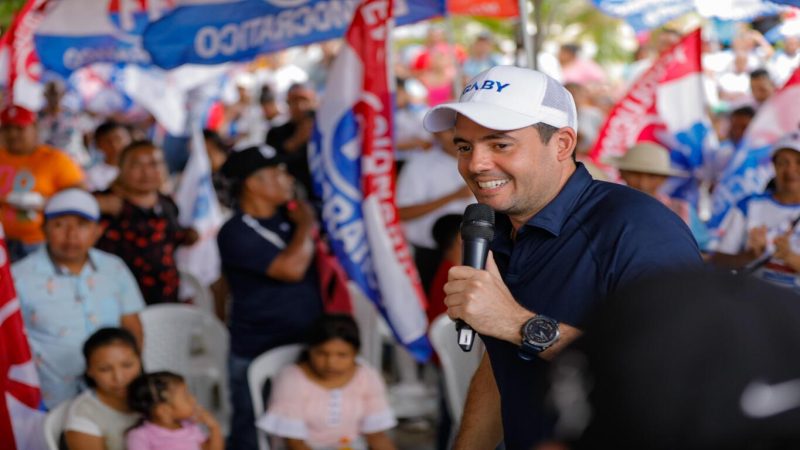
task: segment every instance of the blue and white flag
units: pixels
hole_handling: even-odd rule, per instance
[[[427,320],[424,310],[425,299],[416,269],[401,227],[395,201],[395,167],[393,145],[391,49],[388,36],[391,23],[391,0],[365,0],[356,11],[343,46],[330,71],[325,91],[337,95],[326,95],[319,108],[315,125],[314,140],[309,152],[309,161],[316,191],[323,199],[323,225],[329,236],[335,253],[350,278],[381,312],[397,338],[418,360],[423,361],[430,356],[431,348],[427,338]]]
[[[78,68],[100,62],[128,64],[147,66],[153,63],[163,68],[171,69],[187,63],[208,64],[250,60],[260,54],[339,37],[344,33],[360,0],[51,0],[53,4],[36,30],[35,43],[43,65],[48,69],[66,77]],[[407,24],[445,14],[444,0],[399,0],[396,9],[396,17],[399,24]]]
[[[144,48],[148,51],[156,65],[169,69],[184,64],[216,64],[221,62],[250,60],[259,54],[272,52],[291,47],[341,37],[350,23],[359,0],[249,0],[211,3],[194,0],[197,4],[187,1],[161,19],[149,25],[144,33]],[[408,24],[444,14],[444,0],[398,0],[394,10],[397,24]]]
[[[150,57],[141,45],[142,33],[147,25],[174,7],[176,0],[55,0],[37,30],[34,40],[42,64],[48,69],[65,77],[78,68],[100,62],[146,65],[151,63]]]
[[[190,247],[180,247],[176,253],[176,261],[179,269],[195,276],[203,285],[208,286],[219,279],[221,272],[220,258],[216,240],[217,233],[223,222],[223,217],[211,177],[211,166],[205,147],[203,134],[198,126],[191,135],[191,152],[174,195],[174,199],[179,208],[179,222],[182,226],[194,228],[199,233],[199,240]]]
[[[772,144],[789,132],[797,130],[800,125],[800,69],[797,69],[784,86],[761,106],[746,132],[743,143],[738,147],[712,196],[712,216],[709,226],[713,228],[719,226],[725,215],[731,207],[746,197],[763,192],[768,182],[775,175],[771,160]]]
[[[656,28],[689,12],[696,12],[704,17],[715,17],[723,20],[744,21],[751,20],[766,15],[777,14],[786,9],[780,2],[786,5],[799,2],[796,0],[660,0],[593,0],[594,5],[601,11],[606,14],[623,19],[638,32]]]

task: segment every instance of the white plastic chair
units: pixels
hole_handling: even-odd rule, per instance
[[[369,299],[362,292],[355,283],[349,281],[348,286],[352,300],[353,316],[358,326],[361,344],[360,355],[373,367],[379,370],[382,366],[383,349],[382,324],[383,320],[377,309]]]
[[[296,362],[303,348],[302,344],[291,344],[272,349],[258,356],[249,366],[247,379],[251,396],[254,416],[257,420],[265,413],[265,406],[262,393],[265,382],[274,377],[283,367]],[[270,448],[266,433],[258,428],[257,433],[259,450],[269,450]]]
[[[64,401],[46,414],[43,425],[45,438],[48,450],[59,450],[59,442],[65,424],[67,412],[71,401]]]
[[[183,375],[187,380],[187,385],[200,403],[212,412],[226,432],[230,413],[228,390],[227,357],[229,350],[229,333],[224,324],[215,316],[191,305],[177,304],[160,304],[147,307],[140,314],[144,337],[144,345],[142,357],[145,370],[149,372],[167,370]]]
[[[480,363],[484,350],[483,342],[477,338],[470,352],[463,352],[458,345],[454,322],[444,313],[435,319],[430,328],[429,337],[433,347],[437,353],[441,364],[444,377],[445,398],[448,409],[453,422],[453,430],[457,430],[462,414],[469,385],[473,375]]]
[[[183,302],[186,299],[191,299],[193,305],[212,315],[216,315],[215,308],[215,304],[213,295],[208,287],[204,285],[199,279],[190,273],[183,271],[179,271],[180,282],[179,297]]]

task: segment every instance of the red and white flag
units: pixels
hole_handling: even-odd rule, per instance
[[[698,176],[703,164],[703,155],[717,146],[717,140],[712,128],[706,109],[701,62],[701,32],[699,28],[688,34],[677,44],[663,53],[654,63],[631,87],[626,95],[614,106],[601,129],[597,140],[590,154],[593,161],[602,167],[608,158],[621,156],[635,143],[645,141],[660,143],[671,151],[671,159],[675,166]],[[686,192],[676,191],[672,194],[693,201]]]
[[[33,111],[39,111],[43,105],[43,87],[40,81],[42,66],[35,48],[34,39],[34,32],[44,18],[44,10],[50,0],[29,0],[17,14],[7,32],[0,39],[0,86],[5,87],[10,94],[10,99],[4,99],[4,104],[14,104]]]
[[[25,334],[19,300],[17,299],[10,269],[10,262],[6,248],[4,235],[0,226],[0,395],[0,447],[5,450],[37,450],[43,448],[42,431],[43,412],[39,410],[40,396],[38,377]]]

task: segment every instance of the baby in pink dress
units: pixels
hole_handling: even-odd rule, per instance
[[[256,422],[259,428],[274,436],[284,438],[289,448],[303,448],[303,444],[314,449],[395,449],[385,431],[394,427],[397,422],[387,402],[385,386],[381,377],[375,370],[356,361],[356,357],[360,343],[357,326],[351,317],[343,315],[328,315],[322,317],[318,324],[312,327],[312,335],[308,340],[309,347],[299,363],[287,367],[275,378],[267,412]]]
[[[141,414],[144,419],[140,425],[127,432],[126,441],[128,450],[223,450],[224,444],[220,427],[211,414],[200,407],[188,390],[184,380],[181,376],[170,372],[157,372],[140,376],[128,386],[128,402],[130,409]],[[200,428],[201,424],[207,428],[208,433]]]

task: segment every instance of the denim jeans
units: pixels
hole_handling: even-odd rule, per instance
[[[230,354],[228,361],[229,378],[231,398],[231,403],[233,411],[230,432],[226,446],[227,450],[258,450],[255,422],[247,377],[248,369],[254,358],[245,358]]]

